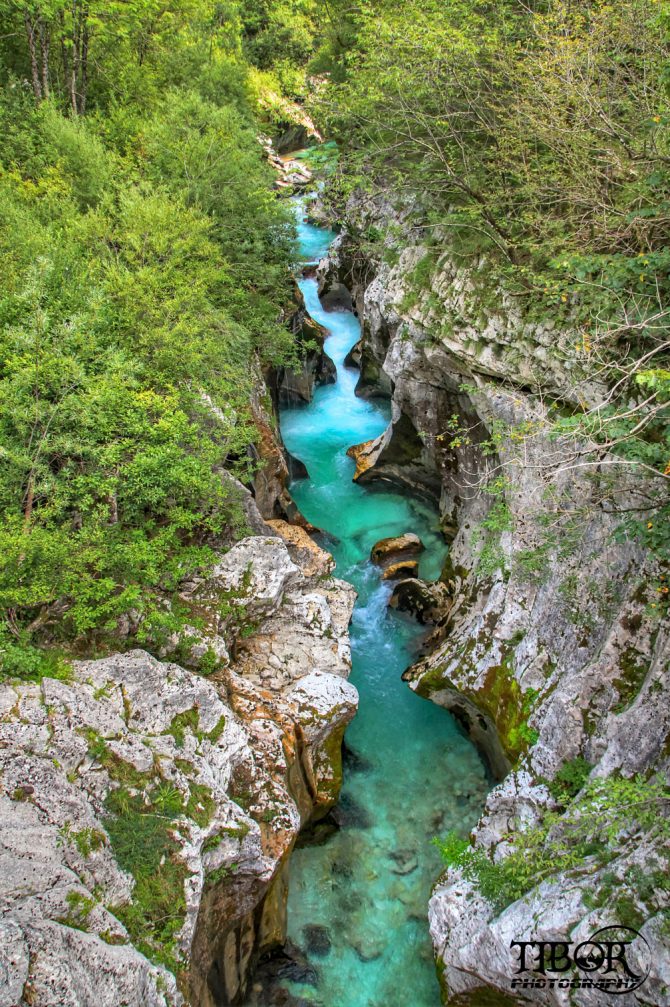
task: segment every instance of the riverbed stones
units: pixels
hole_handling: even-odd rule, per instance
[[[345,793],[334,808],[331,813],[332,818],[340,828],[359,829],[368,829],[372,827],[373,822],[369,812],[349,795]]]
[[[418,862],[416,854],[412,849],[400,849],[389,852],[389,859],[395,864],[392,868],[392,873],[403,876],[413,873],[418,867]]]
[[[386,947],[386,943],[382,937],[373,938],[368,935],[354,935],[349,938],[349,942],[360,960],[365,963],[373,961],[381,957]]]
[[[328,928],[319,924],[309,924],[303,927],[302,933],[307,952],[317,957],[324,957],[330,952],[332,944]]]

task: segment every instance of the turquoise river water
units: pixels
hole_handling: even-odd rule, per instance
[[[420,560],[420,575],[430,580],[438,577],[446,552],[434,509],[403,494],[362,487],[352,482],[354,462],[345,455],[349,446],[379,435],[390,421],[388,406],[359,399],[354,393],[358,372],[343,366],[344,357],[360,336],[359,320],[350,312],[325,312],[318,299],[316,280],[306,279],[300,283],[310,315],[330,330],[325,349],[337,365],[337,383],[317,389],[311,404],[282,409],[280,426],[287,449],[307,466],[310,478],[294,481],[290,490],[306,519],[332,536],[324,543],[337,560],[336,575],[352,583],[359,592],[351,629],[353,653],[352,682],[360,693],[360,709],[346,733],[347,758],[339,815],[341,826],[324,844],[300,847],[293,853],[290,873],[289,938],[305,953],[312,969],[309,982],[298,985],[285,980],[286,989],[300,1002],[321,1007],[438,1007],[440,998],[427,924],[427,905],[431,887],[440,871],[440,856],[431,839],[453,828],[469,830],[479,817],[489,784],[481,758],[449,713],[416,696],[401,680],[402,671],[414,660],[421,637],[420,626],[386,609],[390,589],[369,560],[371,546],[381,538],[410,531],[418,533],[427,547]],[[335,235],[305,222],[298,204],[301,251],[305,263],[319,260]]]

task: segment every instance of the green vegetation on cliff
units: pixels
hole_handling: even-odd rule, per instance
[[[588,878],[585,899],[592,907],[611,892],[602,892],[603,887],[619,886],[620,893],[616,902],[617,919],[626,925],[639,926],[645,918],[658,912],[668,921],[668,911],[665,905],[667,846],[670,830],[666,816],[670,793],[664,780],[646,780],[641,776],[628,779],[612,777],[586,782],[583,774],[576,791],[569,786],[577,776],[569,768],[562,776],[568,780],[568,787],[559,789],[558,776],[551,789],[560,811],[545,811],[537,824],[520,823],[503,839],[510,844],[505,856],[496,858],[481,847],[474,848],[456,833],[450,833],[443,841],[435,840],[447,867],[461,868],[464,878],[472,882],[498,913],[542,882],[564,871],[574,880]],[[654,884],[640,886],[640,863],[635,863],[636,853],[650,875],[654,872]],[[611,870],[594,884],[593,876],[608,865]],[[665,843],[665,849],[651,852],[653,842]]]
[[[549,347],[572,387],[570,408],[562,402],[551,423],[573,446],[565,452],[565,466],[604,475],[602,457],[610,451],[604,498],[621,511],[625,528],[667,559],[670,554],[670,510],[667,504],[670,475],[670,250],[667,242],[670,204],[670,7],[661,0],[625,0],[617,4],[559,0],[525,3],[509,0],[473,4],[455,0],[409,0],[401,5],[372,0],[364,5],[340,7],[338,43],[324,30],[314,64],[331,69],[331,85],[317,93],[316,108],[329,133],[342,141],[339,175],[329,190],[337,207],[355,190],[392,199],[404,207],[397,243],[410,239],[428,247],[415,281],[424,285],[423,300],[439,314],[440,299],[427,291],[442,255],[458,266],[471,267],[479,309],[495,311],[502,287],[525,321],[542,324],[550,319],[553,331],[575,333],[571,345]],[[623,472],[644,478],[646,497],[636,509],[615,496]],[[367,227],[362,212],[361,245],[373,258],[388,254],[388,234]],[[585,437],[598,445],[590,454],[583,451]],[[459,324],[447,316],[445,327]]]
[[[248,474],[250,445],[256,436],[248,407],[255,365],[286,361],[292,338],[280,322],[282,306],[290,300],[289,271],[293,256],[293,224],[287,207],[272,194],[273,176],[259,143],[253,71],[243,55],[244,28],[235,5],[183,4],[22,3],[0,3],[4,30],[0,45],[0,256],[2,263],[0,322],[0,661],[4,673],[31,676],[57,667],[35,644],[45,640],[58,647],[85,640],[89,652],[130,612],[148,645],[181,621],[161,603],[183,578],[210,562],[212,542],[239,529],[242,519],[235,493],[216,471],[223,466]]]

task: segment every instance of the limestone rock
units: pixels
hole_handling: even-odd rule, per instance
[[[379,448],[379,438],[348,447],[346,454],[356,462],[356,470],[352,481],[358,481],[363,474],[374,464]]]
[[[336,366],[324,349],[324,343],[327,336],[327,330],[313,319],[306,310],[304,298],[301,289],[296,285],[294,289],[294,300],[296,307],[287,321],[296,341],[300,362],[297,368],[278,367],[273,373],[273,388],[277,402],[281,405],[294,405],[296,401],[311,402],[316,386],[330,384],[336,381]]]
[[[393,558],[415,555],[423,551],[424,547],[419,536],[413,533],[406,533],[402,535],[381,539],[372,547],[370,557],[373,563],[384,563]]]
[[[434,639],[433,649],[403,676],[414,690],[453,711],[488,757],[498,779],[516,762],[517,769],[492,790],[473,841],[504,856],[508,833],[552,806],[550,794],[537,780],[551,779],[564,764],[579,755],[594,766],[593,775],[669,772],[670,740],[670,622],[657,603],[656,586],[662,573],[638,545],[614,537],[620,518],[608,505],[608,490],[597,474],[555,462],[569,446],[543,435],[546,399],[585,406],[601,399],[602,388],[579,380],[570,363],[574,334],[549,322],[527,322],[515,300],[503,290],[482,297],[488,274],[485,260],[465,267],[444,253],[436,264],[429,289],[416,291],[415,268],[428,250],[395,237],[410,210],[381,198],[348,204],[355,230],[374,224],[397,253],[361,264],[345,229],[319,270],[322,284],[348,282],[363,325],[362,353],[375,357],[380,388],[393,388],[392,422],[381,438],[349,450],[357,462],[356,481],[404,486],[435,501],[452,541],[445,580],[449,598],[446,632]],[[449,998],[489,986],[495,995],[509,995],[509,941],[527,936],[588,935],[599,922],[616,920],[618,890],[602,886],[600,909],[591,910],[583,897],[601,883],[597,874],[582,882],[558,873],[493,919],[491,907],[453,870],[435,888],[430,905],[431,933]],[[639,905],[655,962],[643,1000],[667,1004],[668,951],[659,935],[657,918]],[[610,1002],[596,991],[528,990],[523,995],[537,1003],[599,1007]],[[550,542],[535,517],[546,505],[547,484],[573,520]],[[508,516],[499,530],[491,530],[492,497],[484,491],[503,471],[511,475],[499,501]],[[616,498],[620,507],[641,507],[641,489],[622,473],[617,477]],[[499,433],[513,427],[539,433],[519,439]],[[612,867],[623,885],[628,864],[616,861]]]
[[[254,958],[284,937],[287,857],[302,824],[325,813],[337,798],[341,777],[341,739],[357,705],[357,691],[345,681],[350,667],[348,625],[355,595],[350,587],[328,577],[329,558],[297,537],[294,547],[304,569],[292,561],[283,538],[267,535],[243,540],[221,557],[209,579],[188,585],[184,596],[198,601],[209,625],[218,625],[232,651],[236,635],[212,612],[225,602],[248,621],[243,653],[209,679],[136,650],[97,660],[75,662],[70,680],[0,686],[0,953],[0,1004],[57,1007],[94,1003],[106,1007],[179,1007],[184,1002],[173,973],[147,959],[134,944],[123,909],[135,898],[135,881],[118,859],[118,806],[112,798],[123,790],[126,814],[169,816],[170,858],[183,878],[184,909],[175,890],[179,925],[173,952],[188,970],[191,1002],[206,1007],[241,996]]]
[[[281,536],[287,545],[289,553],[307,577],[327,576],[332,573],[335,564],[331,555],[317,545],[304,528],[278,520],[268,521],[269,526]]]
[[[451,609],[452,603],[451,593],[445,584],[434,584],[414,578],[400,580],[395,586],[389,600],[389,606],[403,612],[413,615],[420,624],[430,624],[434,625],[445,620]]]
[[[254,476],[253,485],[254,498],[260,514],[264,520],[276,517],[287,517],[293,503],[286,488],[289,474],[288,466],[272,404],[270,392],[264,376],[259,372],[254,375],[251,403],[251,409],[254,423],[259,435],[258,442],[250,448],[250,452],[258,464],[258,470]]]
[[[404,559],[390,564],[383,569],[382,576],[382,580],[393,580],[403,578],[409,578],[418,577],[418,561],[413,559]]]
[[[354,344],[347,354],[344,360],[344,366],[350,368],[360,369],[361,365],[362,341],[360,340]]]

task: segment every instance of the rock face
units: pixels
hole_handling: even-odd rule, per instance
[[[296,543],[267,535],[243,540],[222,556],[208,580],[185,587],[185,594],[198,598],[211,636],[236,658],[207,678],[138,650],[93,661],[76,662],[69,680],[3,686],[0,690],[1,849],[0,1004],[57,1007],[94,1003],[106,1007],[174,1007],[188,1001],[203,1007],[232,1003],[243,993],[252,962],[284,938],[287,858],[301,825],[324,814],[336,800],[341,780],[341,738],[357,706],[357,691],[345,681],[351,664],[347,629],[355,594],[350,586],[329,577],[331,560],[299,537]]]
[[[282,367],[278,369],[272,378],[273,391],[279,405],[294,405],[297,401],[308,402],[312,400],[315,386],[333,383],[336,379],[336,371],[335,364],[325,352],[323,346],[327,334],[325,329],[310,317],[306,310],[302,293],[296,284],[294,291],[294,298],[297,306],[290,319],[289,324],[301,356],[302,366],[296,370]],[[304,344],[309,344],[310,348],[306,349]]]
[[[494,776],[505,780],[492,790],[473,842],[503,858],[510,833],[554,807],[549,790],[540,783],[580,756],[592,766],[592,777],[668,771],[670,747],[670,625],[662,604],[664,575],[640,547],[615,535],[620,519],[615,509],[641,506],[643,489],[619,475],[613,485],[607,467],[589,470],[565,463],[575,447],[544,436],[545,394],[569,404],[594,402],[600,392],[582,379],[571,333],[558,331],[552,322],[528,324],[504,291],[486,291],[486,266],[459,268],[444,253],[432,263],[430,289],[416,290],[416,266],[433,252],[419,246],[397,247],[393,256],[361,266],[352,235],[373,222],[381,233],[392,234],[388,204],[349,205],[350,230],[339,237],[334,257],[320,264],[321,283],[349,282],[363,326],[362,355],[371,354],[380,375],[380,390],[393,390],[393,421],[385,435],[349,451],[357,463],[356,480],[400,485],[437,501],[451,551],[442,577],[447,590],[432,651],[404,676],[415,691],[452,710],[487,756]],[[661,928],[663,894],[642,896],[630,879],[629,853],[580,882],[558,872],[499,914],[453,869],[437,885],[430,902],[431,931],[447,997],[469,998],[477,989],[492,987],[502,1003],[511,993],[510,939],[577,939],[616,919],[622,899],[627,900],[652,950],[652,972],[638,999],[631,993],[621,1003],[669,1004],[670,956]],[[547,1004],[605,1005],[612,1000],[598,990],[546,989],[524,989],[524,1000]],[[647,861],[665,863],[667,850],[646,851]],[[553,532],[537,516],[549,510]]]
[[[447,619],[451,608],[451,596],[448,586],[442,583],[432,583],[423,581],[416,578],[400,580],[396,585],[389,600],[390,607],[412,614],[420,624],[431,625],[436,625]]]

